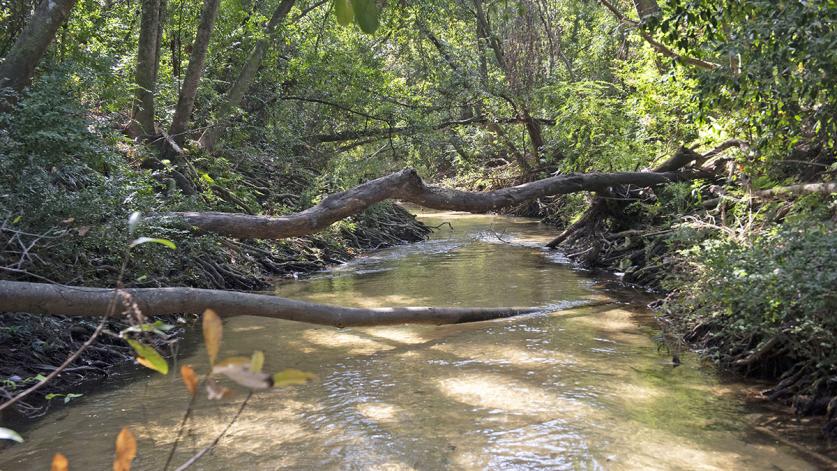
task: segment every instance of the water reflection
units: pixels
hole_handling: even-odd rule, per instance
[[[689,356],[681,368],[672,368],[650,339],[649,330],[636,322],[636,308],[615,302],[522,318],[451,326],[397,326],[339,329],[248,317],[227,320],[223,355],[247,354],[254,349],[265,350],[268,369],[293,367],[318,373],[319,380],[306,386],[258,394],[214,454],[201,461],[197,469],[708,469],[814,469],[786,449],[763,442],[746,427],[746,409]],[[521,219],[451,214],[431,215],[431,225],[450,219],[455,230],[442,229],[432,241],[383,251],[307,280],[281,284],[277,290],[283,296],[357,306],[414,305],[564,305],[602,299],[606,294],[541,247],[553,231]],[[115,435],[124,424],[138,432],[140,452],[136,469],[160,469],[188,399],[178,378],[148,375],[148,379],[83,399],[61,416],[54,415],[24,433],[28,442],[0,454],[1,470],[46,469],[53,451],[65,452],[75,469],[106,469]],[[219,402],[200,401],[176,461],[181,462],[212,440],[237,408],[242,396]],[[207,361],[201,351],[182,360],[204,369]]]

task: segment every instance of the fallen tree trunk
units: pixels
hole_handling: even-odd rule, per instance
[[[349,190],[331,195],[315,206],[301,212],[278,217],[212,212],[189,212],[167,213],[162,216],[202,231],[238,238],[278,239],[306,235],[325,229],[334,222],[361,212],[369,206],[387,199],[397,199],[417,204],[425,208],[483,213],[510,206],[541,197],[585,191],[603,191],[610,187],[620,185],[632,185],[644,187],[697,178],[705,175],[699,172],[633,172],[576,174],[560,175],[512,187],[486,192],[469,192],[426,185],[414,169],[408,168],[381,178],[367,182]]]
[[[497,308],[437,307],[354,308],[312,303],[262,294],[180,287],[163,288],[144,288],[122,289],[145,316],[189,313],[200,313],[210,307],[222,316],[248,315],[339,327],[389,325],[409,323],[433,324],[438,325],[483,321],[537,312],[543,309],[536,307],[501,307]],[[74,287],[54,284],[10,281],[0,281],[0,309],[4,312],[26,312],[32,314],[76,316],[104,316],[113,298],[113,290],[105,288]]]

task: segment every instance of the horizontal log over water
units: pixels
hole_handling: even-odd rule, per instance
[[[121,290],[129,294],[143,314],[150,316],[189,313],[199,314],[209,307],[224,317],[248,315],[339,327],[389,325],[409,323],[433,324],[439,325],[482,321],[538,312],[544,308],[532,307],[502,307],[496,308],[440,307],[352,308],[306,302],[262,294],[180,287],[163,288],[134,288]],[[114,296],[114,289],[78,287],[43,283],[0,281],[0,312],[25,312],[33,314],[76,316],[104,316]]]
[[[512,187],[486,192],[471,192],[426,185],[414,169],[408,168],[381,178],[375,179],[348,190],[328,196],[319,204],[301,212],[278,217],[214,212],[187,212],[169,213],[160,215],[199,230],[237,238],[278,239],[307,235],[325,229],[334,222],[361,212],[371,205],[389,199],[396,199],[417,204],[425,208],[483,213],[521,203],[535,198],[586,191],[600,191],[616,185],[634,185],[643,187],[697,178],[705,175],[698,172],[634,172],[575,174],[560,175]]]

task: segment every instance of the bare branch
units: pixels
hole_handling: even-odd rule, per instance
[[[210,307],[223,316],[249,315],[340,327],[355,326],[390,325],[409,323],[433,324],[438,325],[481,321],[537,312],[542,309],[535,307],[467,308],[459,307],[429,307],[353,308],[312,303],[268,295],[229,291],[188,288],[184,287],[140,288],[119,290],[129,295],[139,311],[148,316],[187,313],[200,313]],[[75,287],[42,283],[8,281],[2,280],[0,284],[0,305],[4,312],[25,312],[34,314],[80,316],[100,316],[109,311],[113,299],[113,290],[104,288]]]
[[[237,238],[278,239],[306,235],[320,231],[337,221],[361,212],[373,204],[389,199],[398,199],[414,203],[427,208],[483,213],[510,206],[541,197],[585,191],[602,191],[613,186],[629,184],[644,187],[706,176],[699,172],[635,172],[576,174],[560,175],[516,186],[488,192],[471,192],[426,185],[414,170],[410,168],[367,182],[349,190],[331,195],[315,206],[301,212],[277,217],[214,212],[189,212],[169,213],[158,215],[200,230]]]

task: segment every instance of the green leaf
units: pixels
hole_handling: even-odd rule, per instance
[[[256,350],[252,355],[249,367],[249,371],[256,373],[260,373],[262,370],[264,362],[264,352]]]
[[[130,243],[130,247],[135,247],[135,246],[147,243],[154,243],[158,244],[163,245],[173,250],[176,249],[176,245],[171,241],[166,239],[158,238],[141,237],[136,239]]]
[[[335,12],[337,19],[338,24],[342,26],[347,26],[353,21],[354,17],[354,11],[352,5],[351,0],[334,0],[334,6]]]
[[[286,369],[280,372],[274,374],[272,378],[274,387],[280,387],[292,385],[299,385],[304,384],[317,377],[312,373],[306,372],[296,369]]]
[[[351,0],[352,5],[355,15],[355,19],[361,30],[367,34],[371,34],[375,32],[379,26],[379,10],[375,0]]]
[[[201,180],[202,180],[210,185],[215,183],[215,180],[207,173],[201,173],[200,176]]]
[[[64,402],[65,404],[69,403],[72,399],[76,398],[81,397],[84,395],[80,393],[68,393],[64,398]]]
[[[11,440],[20,443],[24,441],[22,437],[17,433],[13,430],[6,428],[0,427],[0,439],[7,440]]]
[[[146,367],[159,372],[165,375],[168,373],[169,367],[165,359],[152,347],[143,344],[137,341],[130,339],[126,339],[127,343],[138,353],[137,362]]]

